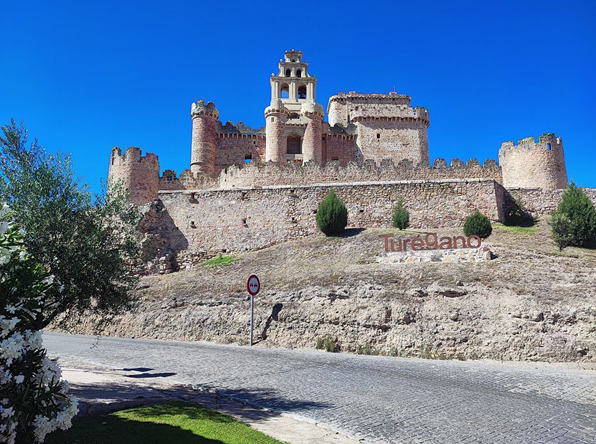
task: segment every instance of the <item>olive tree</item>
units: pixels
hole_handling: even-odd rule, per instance
[[[107,312],[116,312],[132,303],[128,291],[135,285],[135,278],[132,272],[139,254],[139,236],[137,230],[140,214],[137,208],[131,205],[122,189],[111,189],[109,194],[93,198],[86,185],[82,184],[74,175],[70,156],[59,153],[51,154],[41,147],[36,140],[27,145],[28,134],[22,123],[18,126],[13,119],[10,125],[3,126],[0,138],[0,202],[7,204],[10,210],[2,217],[10,220],[17,225],[23,234],[24,245],[29,254],[46,269],[57,281],[61,290],[47,292],[34,324],[33,329],[42,329],[60,314],[73,310],[87,310]]]

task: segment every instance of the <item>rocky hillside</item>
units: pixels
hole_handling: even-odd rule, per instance
[[[254,273],[260,277],[262,290],[255,300],[256,339],[261,347],[321,347],[338,351],[444,358],[596,362],[596,251],[569,248],[560,253],[549,238],[549,226],[543,221],[533,228],[518,229],[496,226],[485,243],[496,257],[490,261],[400,263],[378,262],[385,253],[380,234],[398,231],[385,229],[353,230],[343,238],[328,238],[318,235],[235,256],[229,265],[201,265],[170,274],[143,276],[135,293],[140,302],[136,311],[112,318],[82,317],[65,321],[58,329],[79,333],[181,340],[201,340],[244,344],[248,342],[249,304],[245,284],[247,277]],[[439,235],[460,235],[461,231],[440,229]]]

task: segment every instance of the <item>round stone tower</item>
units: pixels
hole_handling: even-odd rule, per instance
[[[131,202],[138,205],[147,203],[158,197],[159,185],[159,175],[160,169],[158,157],[152,153],[148,153],[143,157],[139,148],[130,146],[122,156],[120,148],[114,147],[111,154],[108,176],[108,193],[114,186],[121,185],[130,193],[129,196]]]
[[[302,105],[302,113],[306,118],[308,122],[305,131],[302,145],[303,147],[303,162],[314,161],[320,164],[323,164],[322,147],[322,132],[323,110],[321,105],[316,103],[306,103]]]
[[[567,178],[562,139],[557,137],[553,134],[543,134],[537,144],[532,136],[521,140],[515,146],[513,142],[503,142],[499,151],[499,162],[502,168],[503,184],[504,188],[530,188],[559,189],[567,187]]]
[[[191,160],[190,169],[193,174],[204,174],[213,177],[215,173],[216,147],[216,133],[218,117],[218,111],[212,101],[205,105],[203,100],[191,104],[192,133],[191,152]]]
[[[266,129],[266,145],[265,160],[280,163],[285,162],[285,157],[287,150],[287,141],[285,131],[288,112],[283,105],[280,100],[272,101],[271,105],[265,109]]]

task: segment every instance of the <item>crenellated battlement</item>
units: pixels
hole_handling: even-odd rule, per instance
[[[365,160],[361,165],[351,161],[345,167],[336,161],[331,161],[322,166],[315,162],[308,162],[303,165],[293,162],[282,165],[272,162],[261,164],[251,163],[240,166],[234,165],[224,168],[216,179],[205,175],[195,175],[186,169],[178,178],[173,170],[166,170],[159,180],[159,190],[181,190],[224,189],[281,185],[300,185],[320,183],[348,182],[352,183],[403,180],[480,179],[492,179],[500,183],[502,182],[501,169],[495,160],[489,159],[481,165],[475,158],[464,162],[454,158],[448,166],[444,158],[435,159],[432,167],[422,164],[415,165],[411,160],[403,160],[396,164],[390,159],[385,159],[378,164],[372,160]]]
[[[221,121],[217,121],[217,127],[216,131],[218,134],[226,134],[224,135],[233,134],[251,135],[258,136],[265,136],[266,127],[264,126],[256,129],[246,125],[241,121],[235,125],[228,120],[224,126]]]
[[[331,102],[346,103],[349,101],[353,103],[365,104],[378,103],[385,103],[410,105],[411,97],[404,94],[398,94],[395,92],[391,92],[388,94],[364,94],[353,92],[345,93],[341,92],[329,98],[329,105]]]
[[[130,147],[122,154],[120,147],[113,147],[112,149],[111,160],[110,165],[131,163],[135,162],[148,164],[155,165],[159,166],[158,156],[152,153],[148,153],[144,156],[142,156],[142,152],[140,148],[136,147]]]
[[[403,160],[396,164],[390,159],[385,159],[378,164],[372,160],[365,160],[361,165],[351,162],[343,168],[337,161],[332,161],[323,166],[313,162],[308,162],[303,165],[294,163],[289,163],[283,166],[270,162],[261,165],[251,164],[240,167],[232,166],[221,172],[219,178],[219,188],[225,189],[239,187],[243,187],[343,182],[351,183],[402,180],[476,179],[487,178],[502,182],[501,170],[495,160],[486,160],[483,166],[475,159],[471,159],[466,163],[454,158],[448,168],[444,159],[436,159],[433,167],[423,164],[415,165],[411,160]]]
[[[195,103],[194,101],[191,105],[191,118],[196,115],[201,116],[199,115],[204,115],[212,117],[218,120],[219,112],[212,101],[208,102],[205,106],[204,100],[200,100]]]
[[[512,150],[544,150],[549,151],[562,150],[562,139],[557,137],[552,133],[545,133],[540,136],[537,142],[534,137],[529,137],[519,140],[516,145],[511,141],[502,143],[499,151],[505,155]]]

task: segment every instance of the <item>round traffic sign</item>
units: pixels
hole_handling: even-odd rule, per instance
[[[260,287],[260,282],[257,276],[256,275],[252,275],[248,278],[247,283],[247,289],[248,293],[252,296],[254,296],[259,293]]]

